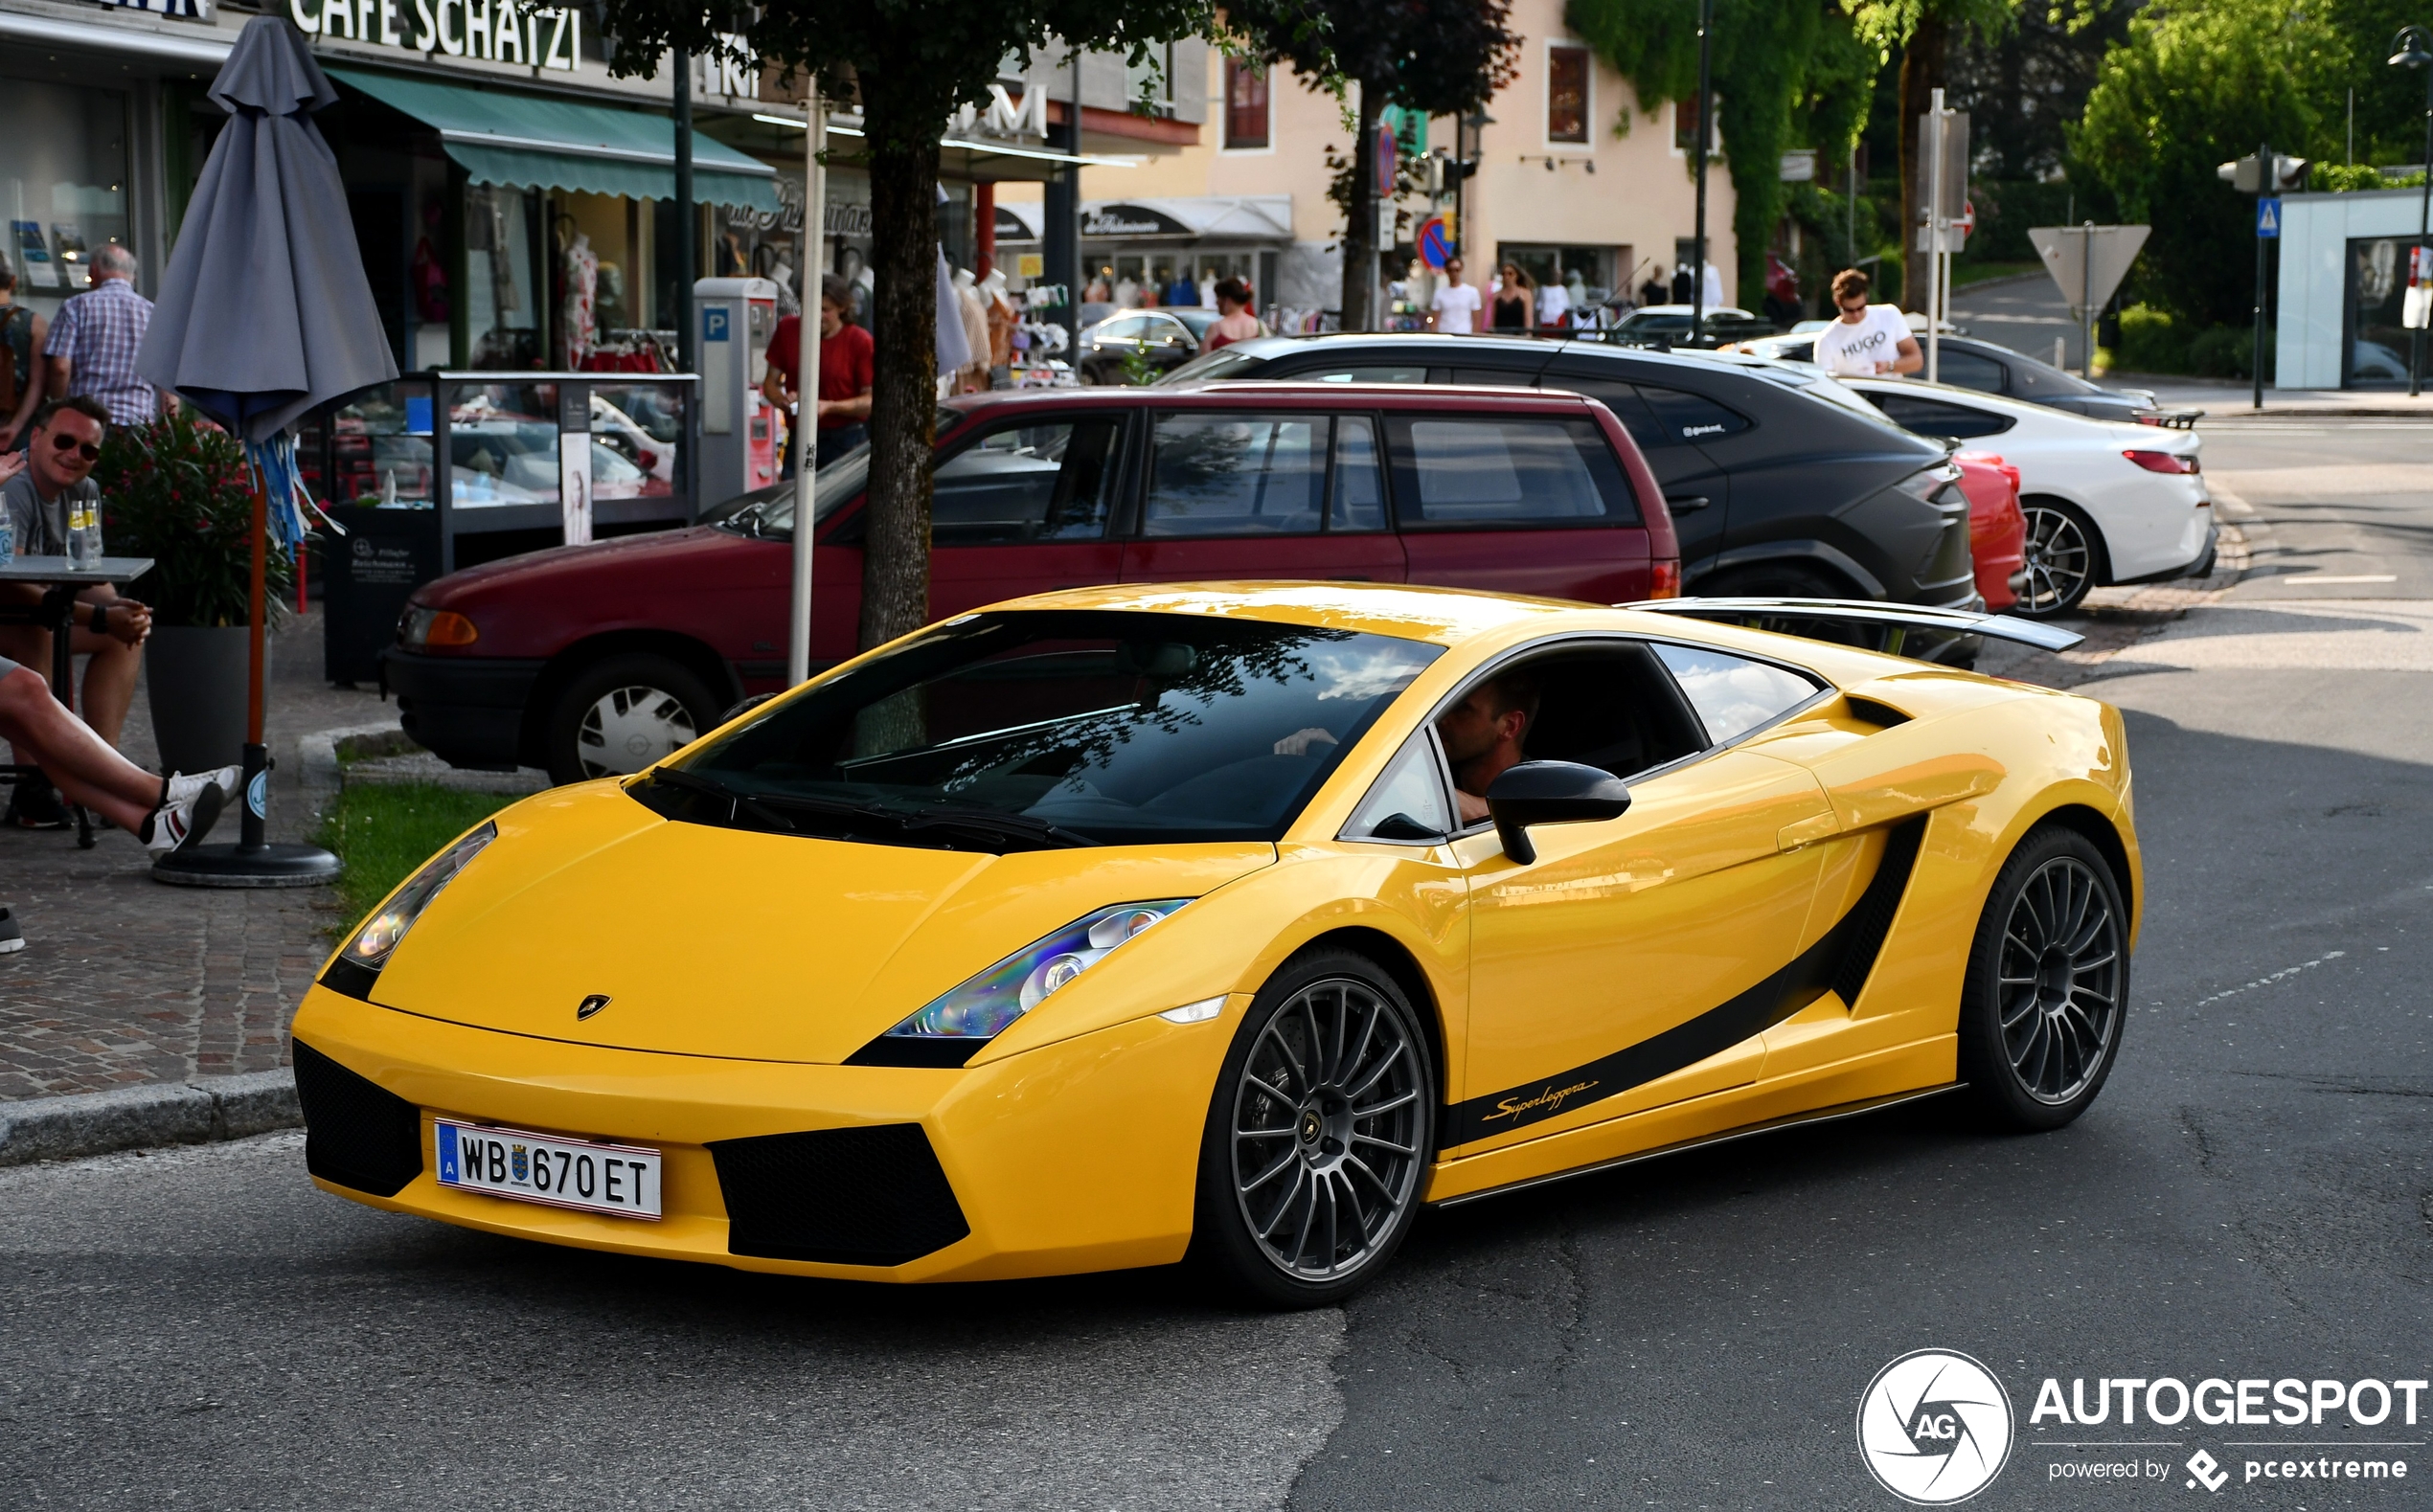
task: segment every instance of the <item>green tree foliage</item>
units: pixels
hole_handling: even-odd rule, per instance
[[[2426,80],[2423,70],[2390,67],[2391,44],[2399,28],[2408,23],[2433,24],[2433,11],[2421,0],[2331,0],[2322,15],[2343,43],[2323,101],[2324,155],[2336,164],[2347,158],[2347,90],[2355,89],[2355,162],[2360,165],[2422,164],[2425,150]]]
[[[868,0],[835,6],[777,0],[756,11],[687,0],[603,0],[603,24],[617,44],[612,72],[647,75],[671,46],[707,56],[726,50],[721,34],[739,29],[751,57],[817,76],[830,98],[859,97],[872,184],[875,372],[871,430],[873,449],[859,641],[867,648],[926,622],[935,388],[935,206],[941,133],[956,105],[982,102],[1007,56],[1062,58],[1070,48],[1123,51],[1146,62],[1150,46],[1192,34],[1219,40],[1227,23],[1274,38],[1294,38],[1315,73],[1326,73],[1329,56],[1310,14],[1295,0],[1232,0],[1221,16],[1216,0]]]
[[[1340,319],[1346,329],[1366,329],[1374,301],[1376,253],[1375,216],[1359,212],[1376,201],[1375,145],[1382,113],[1389,104],[1428,117],[1465,114],[1482,107],[1512,77],[1520,38],[1510,30],[1509,0],[1307,0],[1316,22],[1279,2],[1276,10],[1249,18],[1241,6],[1228,6],[1228,19],[1249,35],[1251,52],[1270,63],[1287,64],[1320,88],[1338,79],[1358,85],[1354,141],[1330,196],[1346,208]]]
[[[1901,60],[1899,80],[1900,223],[1904,247],[1915,241],[1912,231],[1924,199],[1920,184],[1925,166],[1920,156],[1917,123],[1930,108],[1933,89],[1949,88],[1949,66],[1955,43],[2001,36],[2011,28],[2021,0],[1851,0],[1850,11],[1857,34],[1888,55],[1898,47]],[[1920,280],[1913,297],[1922,297],[1925,281]]]
[[[1881,56],[1830,0],[1715,0],[1713,56],[1717,136],[1735,192],[1734,221],[1740,286],[1745,291],[1763,288],[1765,254],[1787,203],[1778,169],[1783,151],[1793,147],[1813,147],[1827,169],[1844,161],[1863,125],[1868,89]],[[1566,23],[1631,82],[1640,108],[1651,114],[1670,100],[1694,109],[1698,60],[1697,0],[1568,0]],[[1617,123],[1618,132],[1629,129],[1627,112]]]
[[[2201,323],[2238,324],[2249,318],[2253,301],[2252,200],[2218,180],[2217,167],[2269,141],[2278,151],[2319,157],[2325,101],[2342,98],[2328,82],[2338,76],[2343,44],[2324,20],[2269,0],[2166,0],[2150,7],[2131,24],[2129,41],[2108,54],[2072,142],[2073,154],[2113,192],[2126,217],[2154,227],[2142,259],[2146,298],[2175,314]]]

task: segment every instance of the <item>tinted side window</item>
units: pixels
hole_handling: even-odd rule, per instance
[[[1778,666],[1699,647],[1661,643],[1654,649],[1705,726],[1709,744],[1723,744],[1762,725],[1813,697],[1819,688],[1812,683]]]
[[[1749,430],[1750,420],[1715,400],[1694,393],[1640,383],[1637,390],[1671,440],[1694,443]]]
[[[1387,529],[1382,464],[1374,421],[1367,417],[1341,417],[1337,421],[1330,527],[1333,531],[1374,531]]]
[[[1540,363],[1533,362],[1523,367],[1455,367],[1449,370],[1449,381],[1455,384],[1471,385],[1531,386]]]
[[[1137,338],[1146,332],[1150,323],[1148,317],[1130,316],[1103,323],[1096,331],[1097,337],[1102,340],[1120,338]]]
[[[1326,417],[1168,413],[1156,417],[1143,531],[1149,536],[1183,536],[1310,533],[1319,530],[1331,421]]]
[[[1919,434],[1967,440],[2001,434],[2016,423],[2012,417],[1917,395],[1876,392],[1868,395],[1880,410],[1901,426]]]
[[[1615,414],[1643,451],[1672,443],[1671,432],[1642,400],[1637,387],[1626,381],[1575,372],[1558,372],[1546,374],[1540,381],[1541,389],[1573,392],[1603,403]]]
[[[932,536],[941,547],[1100,538],[1105,534],[1115,487],[1121,421],[1111,418],[1027,424],[994,431],[939,465],[934,476]]]
[[[1479,530],[1637,523],[1637,512],[1626,484],[1598,425],[1586,419],[1412,417],[1390,419],[1397,471],[1399,524],[1403,530]]]
[[[1421,384],[1427,382],[1428,369],[1423,359],[1403,362],[1383,360],[1365,363],[1353,362],[1340,365],[1321,365],[1274,372],[1268,374],[1292,382]]]
[[[1947,349],[1939,352],[1937,365],[1940,382],[1997,395],[2005,392],[2005,372],[2002,363],[1980,353]]]

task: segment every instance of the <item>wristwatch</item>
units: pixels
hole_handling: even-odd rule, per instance
[[[91,604],[90,628],[95,634],[108,634],[107,616],[108,604],[102,602]]]

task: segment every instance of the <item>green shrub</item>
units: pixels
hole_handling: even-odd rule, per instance
[[[2310,166],[2308,172],[2308,190],[2317,192],[2350,192],[2390,189],[2422,188],[2425,176],[2420,172],[2386,178],[2380,169],[2371,165],[2337,165],[2317,163]]]
[[[2189,372],[2189,331],[2169,313],[2142,304],[2128,306],[2120,317],[2120,343],[2113,355],[2113,366],[2126,371],[2161,373]]]
[[[163,626],[239,626],[250,622],[251,488],[240,446],[234,438],[182,409],[142,425],[109,427],[94,475],[104,502],[104,542],[111,554],[151,557],[156,565],[134,588]],[[265,563],[265,609],[275,615],[292,584],[292,562],[273,546]]]

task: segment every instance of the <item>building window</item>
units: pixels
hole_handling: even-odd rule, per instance
[[[1697,101],[1693,98],[1673,102],[1673,151],[1686,155],[1694,149],[1696,143]],[[1720,111],[1719,96],[1710,96],[1708,103],[1709,117],[1709,155],[1715,154],[1718,134],[1717,126]]]
[[[1265,148],[1270,145],[1269,81],[1264,67],[1239,58],[1225,59],[1225,147],[1230,149]]]
[[[1590,53],[1586,47],[1555,43],[1548,48],[1547,116],[1547,139],[1549,143],[1585,145],[1589,140]]]
[[[1151,44],[1146,59],[1135,63],[1126,56],[1126,93],[1128,105],[1146,104],[1160,118],[1171,118],[1174,101],[1173,77],[1173,44]]]

